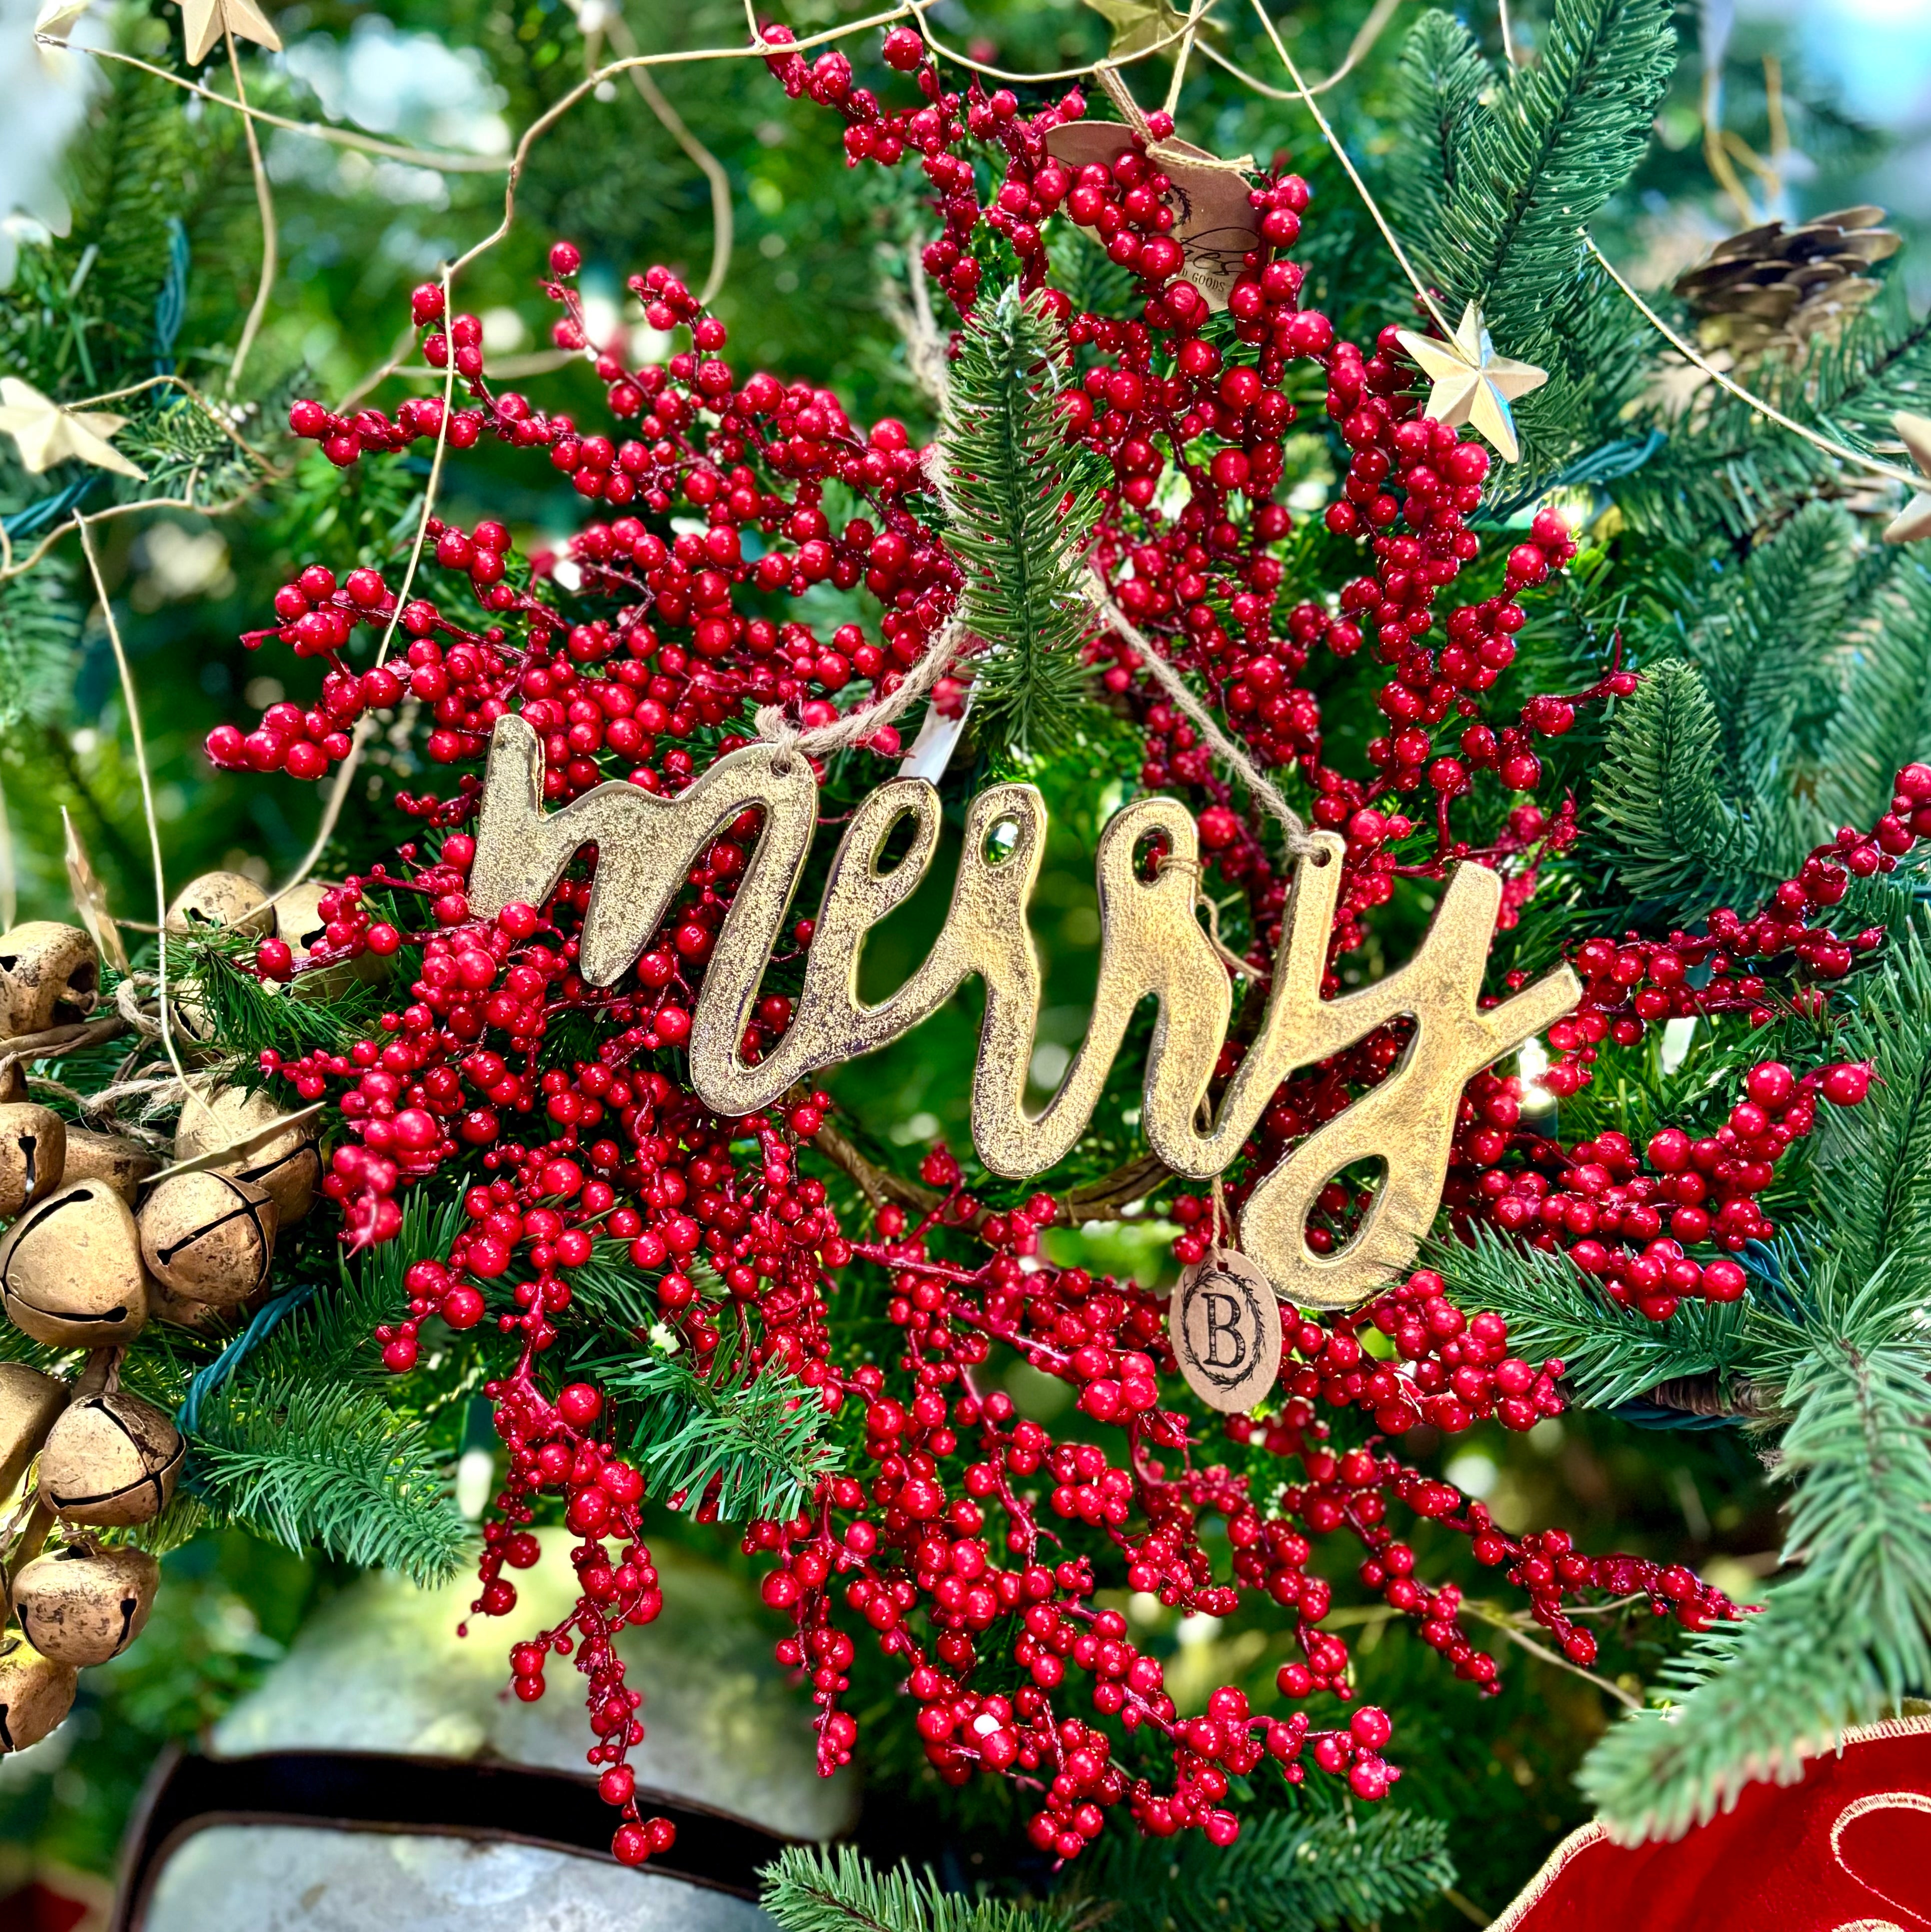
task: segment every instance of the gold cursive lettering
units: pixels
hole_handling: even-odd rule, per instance
[[[1310,1136],[1252,1188],[1241,1219],[1242,1243],[1284,1300],[1310,1308],[1353,1306],[1410,1263],[1439,1205],[1461,1093],[1469,1078],[1572,1008],[1581,988],[1566,967],[1485,1011],[1478,999],[1502,890],[1499,877],[1479,865],[1458,866],[1414,958],[1374,984],[1335,1000],[1320,997],[1344,848],[1332,833],[1298,866],[1265,1016],[1214,1114],[1203,1119],[1232,1010],[1229,978],[1196,916],[1194,820],[1177,800],[1149,796],[1125,806],[1102,831],[1095,860],[1102,950],[1089,1034],[1053,1096],[1037,1115],[1026,1112],[1023,1090],[1038,1024],[1041,977],[1026,914],[1043,854],[1047,811],[1036,788],[1002,784],[973,799],[947,918],[930,953],[896,993],[870,1006],[860,1001],[857,980],[865,937],[923,879],[938,842],[939,800],[927,782],[899,778],[869,795],[851,819],[832,862],[791,1027],[761,1063],[744,1063],[740,1043],[816,826],[816,784],[806,759],[778,747],[749,745],[721,758],[674,800],[608,782],[550,814],[542,811],[542,746],[529,724],[512,716],[497,721],[484,788],[469,898],[485,916],[515,901],[541,904],[585,844],[599,854],[578,965],[588,983],[613,984],[641,954],[698,855],[746,806],[764,813],[756,844],[707,968],[688,1051],[692,1086],[708,1108],[725,1117],[763,1110],[813,1072],[878,1049],[930,1017],[975,974],[986,992],[971,1111],[973,1142],[988,1168],[1014,1179],[1045,1172],[1067,1155],[1088,1124],[1137,1006],[1150,996],[1158,1008],[1146,1072],[1143,1125],[1152,1150],[1176,1172],[1206,1179],[1230,1164],[1283,1079],[1401,1016],[1415,1024],[1401,1060],[1380,1084]],[[1326,1182],[1352,1163],[1375,1158],[1387,1169],[1359,1232],[1338,1253],[1317,1255],[1306,1244],[1306,1219]],[[1156,836],[1179,862],[1144,878],[1135,855]],[[893,828],[911,819],[911,849],[889,872],[880,862]]]

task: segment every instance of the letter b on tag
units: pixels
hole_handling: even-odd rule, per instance
[[[1208,1405],[1225,1413],[1245,1411],[1262,1399],[1278,1378],[1283,1341],[1279,1305],[1268,1278],[1251,1261],[1235,1252],[1221,1251],[1186,1269],[1169,1305],[1169,1335],[1179,1368],[1192,1390]]]

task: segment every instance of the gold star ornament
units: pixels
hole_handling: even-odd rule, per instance
[[[278,52],[283,46],[278,33],[254,0],[176,0],[181,7],[188,59],[196,64],[204,61],[227,34]]]
[[[125,427],[128,418],[104,412],[78,412],[64,408],[20,378],[0,378],[0,432],[11,435],[18,447],[22,463],[30,472],[39,474],[56,463],[71,458],[143,481],[146,473],[113,446],[110,439]]]
[[[1925,476],[1928,488],[1919,490],[1884,532],[1885,542],[1897,545],[1931,538],[1931,418],[1900,411],[1893,416],[1893,427],[1920,472]]]
[[[92,0],[44,0],[35,18],[35,31],[38,40],[62,46],[67,46],[74,28],[87,10]]]
[[[1518,460],[1519,448],[1510,402],[1541,387],[1548,380],[1546,371],[1495,354],[1479,306],[1470,302],[1454,335],[1446,341],[1405,329],[1398,332],[1400,344],[1432,382],[1433,389],[1425,414],[1453,426],[1469,424],[1509,463]]]

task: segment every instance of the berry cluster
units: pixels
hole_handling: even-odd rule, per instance
[[[1492,1314],[1467,1316],[1423,1273],[1346,1316],[1296,1323],[1281,1384],[1258,1412],[1222,1424],[1178,1393],[1161,1302],[1133,1283],[1050,1264],[1040,1235],[1063,1212],[1046,1194],[989,1207],[966,1192],[958,1162],[935,1148],[917,1182],[869,1193],[861,1228],[821,1093],[797,1091],[765,1115],[720,1119],[690,1091],[681,1059],[704,972],[760,831],[755,812],[725,827],[690,874],[632,975],[608,989],[575,970],[590,868],[575,864],[543,905],[473,916],[467,894],[479,767],[497,718],[520,715],[545,749],[552,802],[611,780],[675,793],[744,740],[752,708],[784,706],[806,726],[894,688],[956,607],[963,566],[945,545],[926,452],[890,420],[855,425],[835,396],[732,367],[725,327],[661,268],[634,278],[644,320],[691,346],[637,367],[623,340],[596,342],[574,284],[578,252],[552,249],[545,290],[560,310],[554,336],[593,364],[608,402],[608,434],[488,382],[477,320],[416,292],[412,314],[429,362],[461,383],[464,405],[350,415],[299,403],[295,432],[344,466],[443,436],[458,448],[491,436],[567,478],[588,518],[557,554],[515,555],[504,527],[433,520],[412,590],[311,563],[275,599],[275,623],[245,640],[320,661],[320,696],[209,741],[218,764],[313,780],[345,757],[370,717],[422,706],[423,754],[450,782],[440,794],[397,792],[416,833],[323,902],[321,940],[301,957],[265,941],[257,970],[276,982],[372,961],[390,976],[393,1004],[347,1049],[264,1060],[303,1097],[331,1103],[326,1190],[353,1244],[392,1238],[399,1189],[440,1189],[462,1209],[443,1251],[410,1257],[407,1305],[377,1332],[386,1365],[413,1371],[425,1322],[515,1352],[487,1384],[510,1455],[487,1532],[479,1612],[506,1615],[538,1510],[558,1508],[576,1538],[577,1610],[557,1629],[515,1648],[518,1694],[539,1695],[545,1659],[572,1654],[586,1682],[619,1856],[658,1849],[661,1822],[637,1816],[624,1754],[641,1733],[611,1640],[656,1614],[637,1424],[611,1392],[580,1383],[545,1394],[554,1350],[592,1322],[671,1344],[719,1378],[770,1376],[820,1422],[842,1464],[791,1517],[752,1522],[746,1547],[767,1559],[781,1660],[809,1683],[828,1770],[858,1735],[846,1698],[859,1642],[872,1642],[902,1675],[941,1776],[982,1772],[1037,1794],[1029,1829],[1041,1849],[1074,1857],[1123,1804],[1146,1831],[1238,1830],[1230,1792],[1269,1766],[1290,1784],[1316,1768],[1382,1795],[1392,1724],[1356,1708],[1343,1727],[1262,1712],[1226,1684],[1183,1713],[1124,1615],[1095,1600],[1119,1580],[1172,1610],[1221,1617],[1257,1593],[1290,1615],[1300,1658],[1280,1672],[1289,1702],[1352,1700],[1314,1540],[1346,1533],[1365,1553],[1357,1572],[1470,1683],[1492,1688],[1494,1663],[1462,1630],[1452,1584],[1425,1582],[1395,1509],[1466,1535],[1578,1660],[1594,1654],[1566,1602],[1580,1591],[1643,1595],[1690,1627],[1734,1611],[1685,1574],[1629,1558],[1587,1558],[1557,1531],[1512,1539],[1479,1505],[1381,1443],[1422,1426],[1527,1429],[1561,1408],[1559,1364],[1512,1356]],[[1154,149],[1172,131],[1161,116],[1096,165],[1056,160],[1046,138],[1085,104],[1071,95],[1030,118],[1005,93],[947,93],[908,29],[894,29],[887,65],[915,74],[923,105],[888,110],[853,80],[845,57],[786,52],[772,29],[770,64],[785,86],[840,112],[853,160],[890,166],[915,154],[938,200],[927,271],[963,314],[990,273],[1039,288],[1065,327],[1065,434],[1104,461],[1095,560],[1119,605],[1162,655],[1184,668],[1254,755],[1347,840],[1328,992],[1398,880],[1461,860],[1507,866],[1509,905],[1533,891],[1536,858],[1575,836],[1566,802],[1545,813],[1537,746],[1634,686],[1614,663],[1587,687],[1503,706],[1536,589],[1574,556],[1566,524],[1550,512],[1497,560],[1470,602],[1443,594],[1482,554],[1470,520],[1489,460],[1422,413],[1413,373],[1384,331],[1370,353],[1300,303],[1302,272],[1289,257],[1310,196],[1286,172],[1262,173],[1250,193],[1255,242],[1218,322],[1173,238],[1169,178]],[[1452,1207],[1572,1249],[1663,1239],[1661,1214],[1745,1198],[1854,1070],[1760,1070],[1767,1096],[1645,1192],[1627,1145],[1602,1135],[1584,1153],[1521,1131],[1519,1094],[1508,1076],[1484,1076],[1464,1096]],[[1250,959],[1264,974],[1280,940],[1288,880],[1243,802],[1123,638],[1101,630],[1086,646],[1098,694],[1143,734],[1143,776],[1183,792],[1215,880],[1245,902]],[[1299,1072],[1275,1096],[1225,1186],[1227,1202],[1397,1064],[1404,1024]],[[1319,545],[1359,547],[1332,599],[1290,582],[1292,517],[1274,500],[1289,429],[1320,408],[1347,452]],[[1090,232],[1139,287],[1128,314],[1086,312],[1047,286],[1044,230],[1055,218]],[[1107,1444],[1059,1438],[1020,1414],[988,1365],[1020,1358],[1067,1384]],[[1331,762],[1318,686],[1349,659],[1374,667],[1365,772]],[[1578,1076],[1642,996],[1619,962],[1587,961],[1594,1003],[1566,1058]],[[808,918],[773,964],[744,1050],[756,1054],[790,1025]],[[897,1341],[867,1360],[833,1319],[836,1294],[878,1282]],[[1746,936],[1671,944],[1697,965],[1805,928],[1794,905]],[[1514,802],[1506,832],[1482,848],[1458,835],[1479,784]],[[1347,1239],[1365,1202],[1338,1180],[1323,1195],[1311,1244]],[[1209,1204],[1158,1188],[1197,1259],[1218,1238]],[[1855,840],[1806,868],[1804,904],[1865,862]],[[865,615],[814,628],[798,603],[822,584]],[[1601,1271],[1651,1312],[1650,1256]],[[1719,1204],[1705,1232],[1737,1246],[1758,1222]],[[1203,1523],[1223,1520],[1234,1556],[1218,1574]],[[974,157],[982,146],[998,184],[983,207]],[[715,1517],[720,1490],[672,1500]]]
[[[1657,1128],[1640,1154],[1626,1136],[1611,1130],[1573,1145],[1521,1129],[1519,1082],[1506,1076],[1482,1075],[1467,1090],[1445,1202],[1464,1223],[1479,1219],[1546,1249],[1562,1249],[1615,1300],[1658,1322],[1668,1320],[1686,1296],[1729,1303],[1746,1294],[1749,1278],[1732,1256],[1776,1232],[1758,1203],[1790,1148],[1813,1131],[1818,1100],[1850,1107],[1866,1098],[1871,1070],[1863,1062],[1826,1063],[1800,1075],[1781,1061],[1766,1059],[1750,1068],[1726,1117],[1706,1131],[1670,1124]],[[1549,1030],[1559,1058],[1540,1078],[1548,1093],[1566,1097],[1590,1084],[1601,1046],[1635,1047],[1654,1023],[1742,1012],[1755,1027],[1776,1016],[1765,976],[1746,963],[1788,961],[1811,978],[1793,989],[1792,1004],[1815,1016],[1822,1012],[1826,986],[1882,942],[1881,928],[1844,938],[1809,918],[1842,901],[1851,880],[1890,872],[1918,838],[1931,835],[1931,766],[1914,764],[1896,774],[1892,807],[1866,835],[1847,827],[1809,856],[1797,877],[1778,885],[1764,908],[1748,919],[1720,907],[1707,915],[1702,932],[1672,932],[1666,939],[1590,938],[1570,950],[1585,991],[1576,1012]],[[1717,1248],[1716,1257],[1698,1260],[1692,1249]]]
[[[548,1655],[571,1656],[586,1681],[590,1727],[600,1740],[587,1754],[592,1766],[602,1765],[599,1793],[623,1814],[611,1848],[620,1864],[637,1866],[675,1844],[675,1826],[665,1817],[641,1818],[626,1753],[644,1740],[641,1694],[625,1687],[625,1667],[613,1646],[620,1630],[654,1622],[663,1605],[657,1574],[638,1525],[645,1487],[642,1474],[593,1432],[605,1407],[600,1391],[584,1382],[568,1384],[548,1401],[529,1374],[527,1356],[514,1376],[485,1386],[509,1457],[509,1479],[485,1531],[477,1610],[496,1616],[510,1613],[517,1596],[503,1568],[528,1569],[539,1558],[540,1545],[526,1526],[535,1516],[530,1498],[545,1490],[563,1492],[565,1523],[581,1540],[572,1555],[581,1592],[576,1607],[561,1624],[512,1647],[512,1688],[519,1700],[533,1702],[545,1693],[545,1666]],[[622,1544],[613,1563],[608,1542]]]

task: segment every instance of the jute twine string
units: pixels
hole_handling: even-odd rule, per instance
[[[1317,865],[1326,863],[1326,850],[1248,753],[1224,731],[1207,706],[1196,696],[1179,673],[1117,607],[1096,572],[1096,605],[1107,625],[1127,640],[1142,659],[1140,668],[1156,682],[1221,760],[1236,773],[1257,802],[1282,826],[1289,854]]]
[[[1200,172],[1251,173],[1255,166],[1251,154],[1227,158],[1198,153],[1154,136],[1146,115],[1133,95],[1119,68],[1104,63],[1095,70],[1095,76],[1128,124],[1143,143],[1148,156],[1170,170],[1176,167]],[[1189,45],[1194,23],[1189,23]]]
[[[759,707],[754,716],[758,739],[786,754],[794,751],[814,759],[863,744],[884,726],[893,723],[934,687],[953,662],[967,635],[962,622],[956,617],[943,624],[895,689],[824,725],[800,728],[777,705]],[[788,770],[788,763],[781,758],[778,770]]]
[[[1224,942],[1219,928],[1219,905],[1201,886],[1202,868],[1199,861],[1167,854],[1159,862],[1158,869],[1161,872],[1173,872],[1190,875],[1194,881],[1197,902],[1206,914],[1210,943],[1223,963],[1237,976],[1264,982],[1271,976],[1234,952]]]

